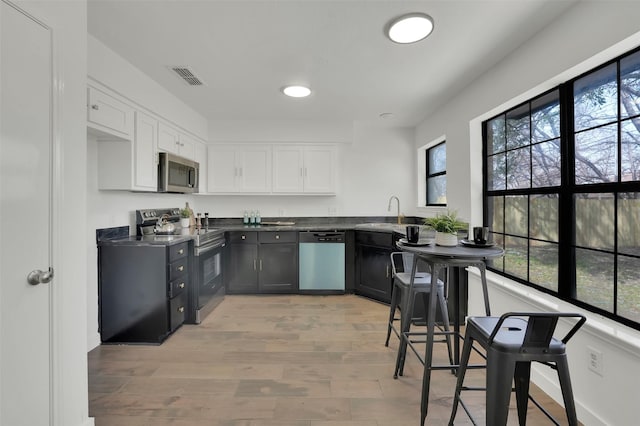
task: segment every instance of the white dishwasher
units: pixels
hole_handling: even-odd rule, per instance
[[[299,291],[319,291],[327,293],[343,293],[345,289],[345,232],[308,231],[299,233]]]

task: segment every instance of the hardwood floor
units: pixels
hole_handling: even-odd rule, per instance
[[[388,306],[357,296],[317,296],[285,295],[281,296],[229,296],[199,325],[185,325],[160,346],[126,345],[103,345],[88,353],[90,416],[95,417],[95,426],[166,426],[415,426],[419,424],[422,368],[415,356],[409,354],[403,377],[394,381],[393,376],[398,339],[392,338],[390,347],[384,347]],[[436,371],[432,375],[428,425],[447,425],[456,378],[446,371]],[[484,392],[467,392],[464,396],[479,421],[483,425]],[[531,392],[561,423],[565,421],[564,410],[536,388]],[[534,426],[551,424],[530,402],[528,424]],[[436,344],[435,357],[443,362],[446,358],[445,345]],[[456,418],[456,425],[471,424],[461,407]],[[482,384],[483,371],[469,371],[468,377]],[[508,424],[518,424],[513,398]]]

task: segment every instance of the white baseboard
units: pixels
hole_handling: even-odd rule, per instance
[[[537,370],[548,369],[548,367],[532,364],[531,381],[540,388],[548,395],[552,398],[559,404],[564,407],[561,390],[560,389],[557,382],[551,380],[546,376],[537,372]],[[596,426],[611,426],[601,419],[591,410],[585,405],[581,404],[579,400],[575,398],[575,393],[574,395],[574,402],[576,406],[576,413],[579,420],[583,425]],[[566,421],[566,417],[556,419],[562,424]]]
[[[89,352],[100,345],[101,343],[100,335],[99,333],[95,333],[87,336],[87,352]]]

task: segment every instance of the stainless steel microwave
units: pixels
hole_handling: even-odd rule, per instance
[[[199,163],[170,153],[159,152],[158,179],[158,192],[189,193],[198,193],[199,179]]]

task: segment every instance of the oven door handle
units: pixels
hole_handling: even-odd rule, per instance
[[[194,254],[196,256],[198,256],[204,254],[208,252],[216,249],[225,247],[226,243],[222,242],[224,243],[219,244],[215,244],[210,246],[199,247],[195,247]]]

